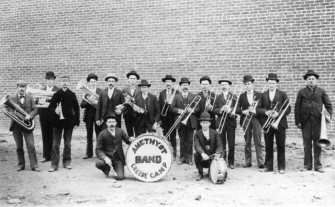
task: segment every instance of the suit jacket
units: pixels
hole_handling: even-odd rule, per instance
[[[175,114],[175,119],[176,121],[179,116],[178,110],[180,109],[184,109],[185,107],[183,103],[183,98],[182,93],[178,93],[174,98],[170,107],[170,111]],[[198,128],[197,127],[197,119],[195,115],[200,109],[199,104],[195,107],[194,112],[195,113],[192,113],[188,121],[192,122],[191,123],[191,127],[194,129]],[[188,95],[187,99],[189,104],[192,102],[195,97],[195,95],[189,92],[188,91]],[[179,129],[180,127],[180,122],[179,122],[176,127],[176,129]],[[182,120],[189,114],[185,114],[181,120]]]
[[[127,94],[133,98],[135,98],[137,95],[141,93],[140,87],[136,86],[135,91],[134,89],[134,93],[135,94],[131,95],[131,88],[132,87],[128,86],[122,89],[122,93],[123,93]],[[125,119],[134,118],[135,115],[134,112],[133,108],[127,105],[126,105],[124,110],[123,111],[123,115]]]
[[[87,119],[95,119],[96,113],[96,108],[83,99],[80,106],[82,107],[80,108],[85,108],[84,113],[83,121],[86,122]],[[96,88],[95,93],[99,95],[100,95],[100,94],[102,90],[100,88]]]
[[[54,116],[54,112],[53,114],[48,108],[39,108],[38,111],[40,118],[42,121],[45,120],[50,121],[48,122],[52,121],[52,117]],[[54,92],[56,92],[60,89],[56,86],[53,86],[52,91]],[[46,87],[43,87],[42,90],[46,90]]]
[[[216,124],[216,128],[218,128],[222,118],[223,113],[221,113],[221,109],[225,104],[226,106],[227,101],[224,97],[223,93],[219,94],[221,95],[217,95],[216,101],[215,101],[213,110],[214,114],[218,115],[218,118]],[[228,126],[232,126],[232,127],[236,128],[237,124],[236,123],[236,117],[231,117],[229,113],[226,120],[226,124],[227,122]],[[237,98],[234,94],[234,97],[232,101],[231,108],[232,109],[233,109],[236,103]],[[227,99],[232,96],[233,96],[233,93],[229,92],[228,93]]]
[[[80,116],[79,105],[76,96],[76,94],[69,89],[68,88],[65,92],[61,89],[60,88],[53,96],[50,102],[49,108],[50,112],[54,114],[53,119],[53,126],[55,127],[66,128],[70,128],[75,126],[75,125],[79,126],[80,122]],[[61,103],[62,112],[65,119],[61,120],[59,119],[59,115],[55,113],[56,106],[60,103]]]
[[[163,107],[165,103],[165,101],[167,97],[167,89],[164,89],[164,90],[160,92],[159,96],[159,100],[160,112],[162,112]],[[166,115],[167,116],[162,116],[160,117],[163,122],[166,120],[174,120],[175,115],[171,112],[170,111],[169,109]],[[171,93],[174,93],[175,89],[173,87]],[[179,91],[176,91],[175,95],[179,94]]]
[[[148,97],[147,97],[149,105],[144,114],[142,114],[135,112],[136,114],[135,122],[135,126],[141,124],[139,123],[142,119],[140,118],[145,115],[149,114],[150,121],[153,125],[156,121],[157,123],[160,119],[160,114],[159,105],[156,96],[150,93],[148,93]],[[142,93],[138,93],[136,97],[135,98],[135,104],[141,108],[144,109],[146,108],[145,103],[145,102],[142,97]]]
[[[117,153],[119,157],[125,166],[125,158],[122,146],[122,139],[126,144],[130,145],[130,141],[128,135],[121,129],[117,127],[115,129],[115,136],[112,135],[108,129],[101,131],[98,137],[96,147],[96,155],[100,158],[104,157],[102,156],[107,156],[112,159],[115,157],[115,153]]]
[[[196,113],[196,117],[199,118],[200,118],[201,114],[205,111],[205,107],[207,99],[204,95],[203,91],[202,91],[197,94],[198,95],[202,98],[201,99],[199,103],[199,111]],[[211,119],[211,123],[210,127],[213,129],[217,128],[216,127],[216,120],[214,112],[211,110],[206,111],[209,113],[212,120]],[[215,94],[213,92],[209,92],[207,93],[211,95],[211,102],[213,106],[214,104],[213,102]],[[200,124],[198,124],[198,127],[200,127]]]
[[[247,94],[246,90],[245,92],[240,95],[239,101],[237,106],[236,113],[241,115],[240,121],[240,125],[242,126],[245,116],[246,115],[242,114],[242,111],[248,109],[250,105],[248,101]],[[255,91],[254,90],[254,94],[255,100],[259,100],[261,97],[262,93]],[[256,117],[258,121],[260,121],[260,117],[256,114],[253,116]]]
[[[108,106],[108,98],[109,100],[108,93],[108,88],[104,88],[106,89],[102,90],[99,96],[96,112],[95,120],[97,121],[99,120],[103,120],[104,116],[108,114],[109,113],[115,113],[115,111],[109,112],[106,114]],[[118,105],[124,103],[124,97],[121,91],[116,88],[114,88],[114,91],[112,97],[112,105],[113,109]],[[116,115],[120,121],[121,121],[121,115]]]
[[[304,125],[304,123],[309,119],[310,115],[314,115],[316,117],[321,118],[322,106],[323,104],[330,115],[332,115],[333,109],[332,104],[326,92],[323,88],[316,86],[315,90],[313,95],[312,96],[308,87],[303,88],[299,91],[297,97],[295,104],[295,123],[296,125],[300,124]]]
[[[36,107],[35,101],[34,100],[32,96],[26,93],[25,96],[25,100],[23,104],[22,105],[20,101],[17,92],[16,94],[10,95],[9,98],[11,100],[15,103],[17,104],[34,119],[38,112],[38,110]],[[11,120],[9,130],[12,131],[13,131],[13,126],[14,122],[12,118]]]
[[[212,151],[218,153],[222,153],[223,151],[223,146],[218,132],[217,131],[210,128],[209,130],[209,134],[210,146]],[[206,139],[204,135],[202,130],[198,130],[194,135],[194,143],[195,151],[200,154],[204,153],[205,145],[205,141]]]
[[[262,127],[268,118],[268,116],[264,113],[269,110],[270,110],[271,102],[269,95],[269,89],[262,94],[262,95],[258,105],[256,109],[258,115],[259,114],[260,115],[261,123]],[[285,92],[284,92],[280,90],[276,89],[276,91],[274,99],[275,104],[278,103],[277,108],[278,106],[278,110],[282,108],[283,109],[278,112],[279,114],[279,116],[277,118],[280,116],[287,105],[287,102],[286,102],[284,107],[282,107],[284,103],[288,98]],[[291,111],[291,106],[289,106],[278,125],[282,127],[282,128],[286,129],[288,128],[287,119],[287,115],[289,115]]]

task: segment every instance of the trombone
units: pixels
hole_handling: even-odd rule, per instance
[[[175,89],[174,87],[174,91],[171,96],[166,97],[166,99],[163,106],[161,113],[161,116],[166,116],[170,106],[173,100],[178,88],[178,87],[177,85]]]
[[[188,114],[184,120],[180,122],[183,123],[181,124],[187,125],[187,122],[190,117],[192,114],[192,113],[197,106],[200,102],[201,101],[201,97],[199,95],[195,96],[195,97],[190,104],[187,105],[185,109],[184,108],[185,113],[189,113]],[[188,112],[189,111],[191,112]]]
[[[96,108],[97,108],[98,98],[99,100],[99,95],[94,92],[91,91],[85,83],[85,82],[86,81],[83,80],[79,81],[79,82],[76,87],[77,90],[81,89],[83,90],[85,94],[83,95],[83,99],[91,105]]]
[[[219,125],[217,129],[217,133],[218,132],[221,134],[224,127],[225,122],[227,117],[230,112],[228,111],[227,110],[231,108],[232,102],[233,101],[236,88],[235,86],[233,94],[231,95],[228,94],[226,103],[221,109],[222,115]],[[236,108],[235,111],[236,113]]]
[[[231,113],[229,114],[232,116],[236,117],[237,116],[236,113],[237,107],[241,93],[242,93],[242,87],[241,85],[240,89],[239,93],[238,93],[235,105]]]
[[[216,90],[214,94],[214,97],[212,97],[212,93],[214,93],[210,91],[206,98],[205,108],[204,112],[207,113],[207,112],[212,105],[213,108],[214,103],[215,103],[218,92],[218,90]],[[213,102],[211,105],[211,100],[213,100]]]
[[[286,110],[289,108],[291,100],[290,99],[286,99],[284,103],[279,111],[281,111],[285,105],[286,101],[287,103],[287,104],[283,111],[281,113],[279,117],[278,116],[276,120],[275,118],[275,121],[272,121],[274,122],[269,125],[273,128],[273,129],[278,130],[278,126],[281,120],[285,114]]]
[[[269,112],[268,117],[266,121],[262,127],[264,132],[267,133],[268,133],[272,123],[276,120],[272,117],[275,112],[278,112],[278,102],[277,102],[273,109]],[[283,105],[287,102],[285,101]]]

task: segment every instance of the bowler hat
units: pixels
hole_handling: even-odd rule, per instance
[[[306,80],[308,76],[315,76],[317,80],[318,78],[319,80],[319,75],[317,74],[312,70],[308,70],[306,74],[303,76],[304,80]]]
[[[200,119],[199,117],[198,120],[199,121],[201,122],[202,121],[211,121],[212,120],[209,113],[205,112],[201,113]]]
[[[181,79],[179,83],[179,85],[183,85],[181,84],[186,83],[190,84],[190,82],[188,78],[185,77],[181,78]]]
[[[135,70],[131,70],[129,73],[128,72],[126,76],[128,79],[130,75],[134,75],[138,78],[136,79],[140,79],[140,77]]]
[[[98,80],[98,76],[96,74],[92,73],[90,73],[87,78],[87,82],[91,81],[89,80],[91,79],[95,79],[97,81]]]
[[[226,82],[230,84],[228,85],[232,85],[232,82],[227,78],[229,77],[225,76],[217,82],[220,84],[222,83],[220,82]]]
[[[23,80],[19,80],[17,83],[17,86],[20,86],[25,87],[27,84],[27,82]]]
[[[108,81],[109,78],[113,78],[117,83],[118,79],[114,73],[110,73],[105,77],[105,81]]]
[[[47,73],[46,71],[45,78],[46,79],[51,79],[51,78],[55,79],[56,77],[53,71],[48,71]]]
[[[212,80],[211,82],[211,80],[208,76],[204,76],[200,78],[200,83],[204,80],[208,80],[211,85]]]
[[[172,80],[170,81],[174,82],[177,80],[171,76],[173,75],[166,75],[165,78],[162,79],[162,82],[165,82],[167,80]]]
[[[256,79],[252,79],[254,78],[250,75],[245,75],[243,78],[243,83],[246,83],[251,81],[252,84],[255,80]]]
[[[65,78],[69,79],[71,78],[67,75],[64,75],[60,77],[60,79]]]
[[[147,80],[143,79],[142,81],[141,79],[141,83],[137,85],[140,87],[142,86],[146,86],[150,87],[152,85],[150,84],[149,84]]]
[[[114,115],[116,114],[113,113],[111,113],[107,115],[104,117],[104,122],[105,122],[109,119],[111,118],[116,120],[117,121],[118,121],[118,117]]]
[[[266,77],[266,81],[271,80],[276,80],[274,81],[279,82],[279,78],[278,80],[277,75],[276,73],[269,73],[267,79]]]

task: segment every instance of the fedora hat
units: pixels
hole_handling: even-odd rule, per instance
[[[172,80],[170,81],[174,82],[177,80],[171,76],[173,75],[166,75],[165,78],[162,78],[162,82],[165,82],[167,80]]]
[[[114,113],[111,113],[107,115],[104,117],[104,122],[105,122],[109,119],[111,118],[116,120],[117,121],[120,119],[116,116],[115,115]]]
[[[183,85],[181,84],[186,83],[190,84],[191,83],[188,78],[185,77],[181,78],[181,79],[179,83],[179,85]]]
[[[53,71],[48,71],[47,73],[46,71],[45,78],[46,79],[51,79],[51,78],[55,79],[56,77]]]
[[[271,80],[276,80],[274,81],[279,82],[279,78],[278,80],[277,75],[276,73],[269,73],[267,79],[266,77],[266,81]]]
[[[152,85],[150,84],[149,84],[147,80],[143,79],[142,81],[141,79],[141,83],[137,85],[140,87],[142,86],[146,86],[150,87]]]
[[[247,83],[247,82],[251,81],[252,84],[255,80],[256,79],[252,79],[254,78],[250,75],[245,75],[243,78],[243,83]]]
[[[110,73],[105,77],[105,81],[106,81],[110,78],[114,78],[117,83],[118,79],[114,73]]]
[[[91,81],[89,80],[91,79],[95,79],[97,81],[98,80],[98,76],[96,74],[92,73],[90,73],[87,78],[87,82]]]
[[[140,77],[135,70],[131,70],[129,73],[128,72],[126,76],[128,79],[130,75],[134,75],[138,78],[136,79],[140,79]]]
[[[19,80],[17,83],[17,86],[25,87],[27,84],[27,82],[23,80]]]
[[[228,85],[232,85],[232,82],[227,78],[229,77],[225,76],[217,82],[220,84],[222,83],[220,82],[226,82],[230,84]]]
[[[208,80],[211,85],[212,80],[211,82],[211,80],[208,76],[204,76],[200,78],[200,83],[204,80]]]
[[[315,76],[317,80],[318,78],[319,80],[319,75],[312,70],[308,70],[306,74],[303,76],[304,80],[306,80],[308,76]]]
[[[212,120],[209,113],[205,112],[201,113],[200,119],[199,117],[198,120],[199,121],[201,122],[202,121],[211,121]]]

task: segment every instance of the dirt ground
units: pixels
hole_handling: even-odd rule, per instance
[[[240,166],[244,163],[244,144],[241,136],[237,136],[235,162],[236,168],[228,171],[228,180],[223,184],[213,184],[206,175],[202,181],[195,181],[197,173],[196,167],[185,164],[180,166],[174,161],[169,172],[163,179],[153,183],[147,183],[137,180],[131,175],[126,166],[126,180],[117,182],[112,178],[105,178],[102,172],[95,168],[96,158],[86,160],[82,159],[85,153],[86,142],[84,132],[76,130],[72,142],[72,171],[60,167],[58,171],[49,174],[50,162],[38,164],[42,171],[38,173],[30,170],[28,158],[26,153],[26,171],[16,172],[17,159],[14,139],[9,132],[3,131],[0,135],[0,206],[319,206],[335,206],[335,174],[334,145],[322,152],[322,162],[326,173],[319,173],[314,171],[302,172],[298,171],[303,165],[303,150],[301,139],[297,138],[287,140],[286,155],[286,173],[282,175],[277,172],[265,173],[259,172],[255,162],[255,152],[253,152],[253,167],[245,169]],[[39,130],[35,129],[35,145],[39,162],[42,158],[42,144]]]

